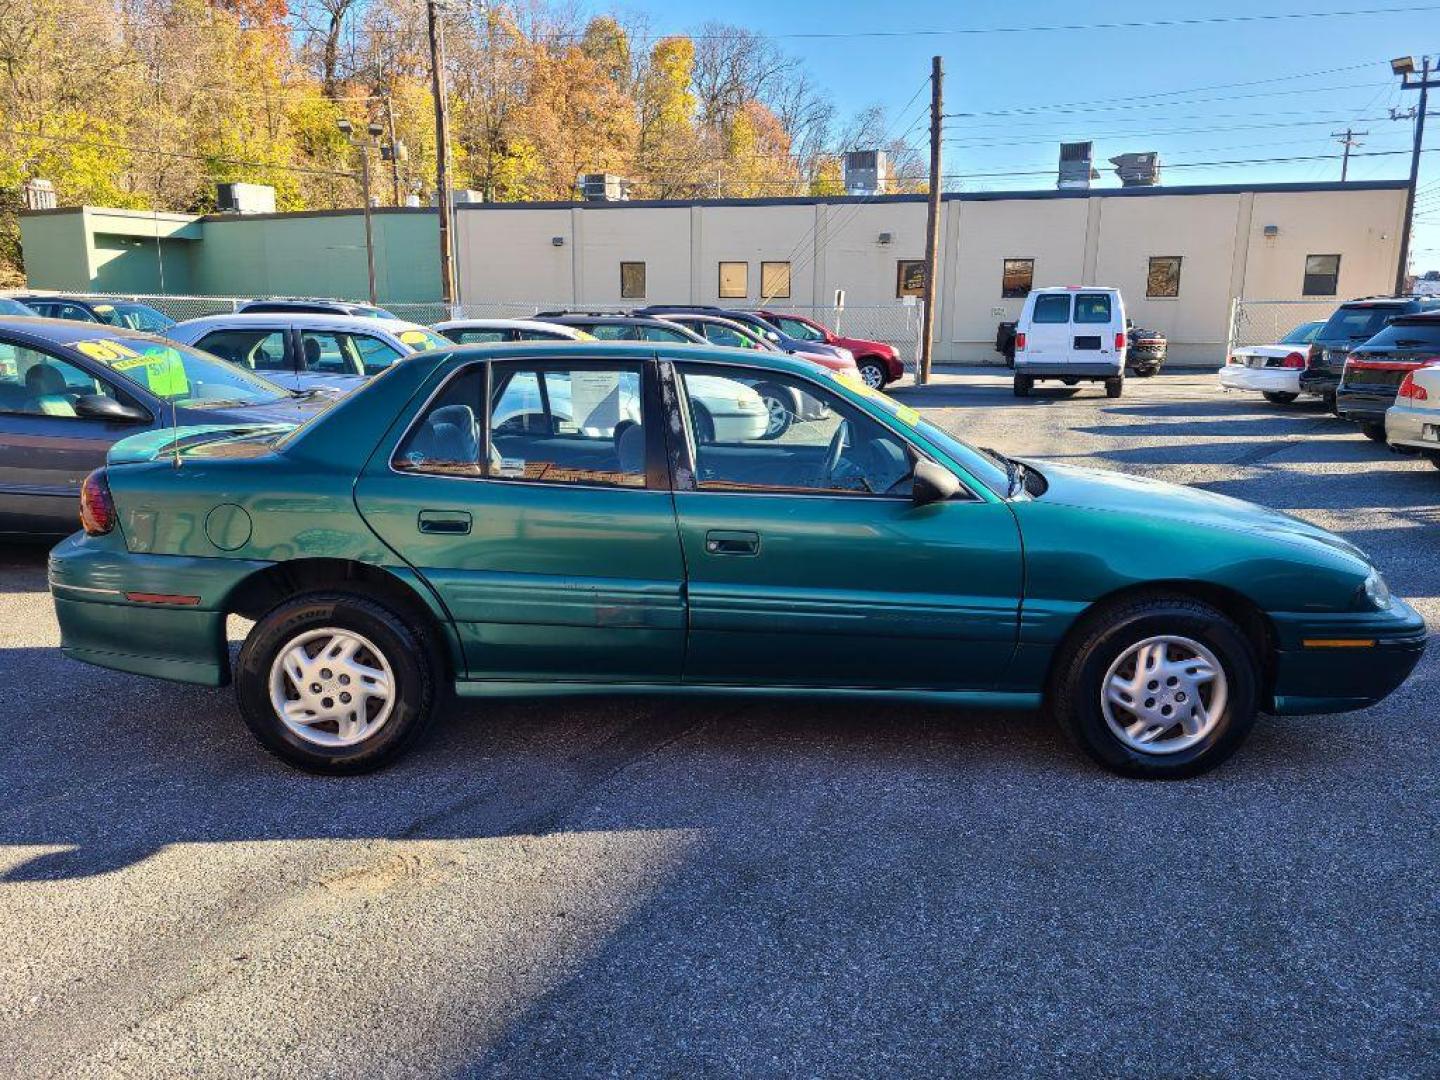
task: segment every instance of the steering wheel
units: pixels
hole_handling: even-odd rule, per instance
[[[842,419],[836,429],[831,439],[826,452],[823,475],[823,486],[828,487],[833,485],[834,474],[840,463],[849,438],[849,426],[848,421]]]

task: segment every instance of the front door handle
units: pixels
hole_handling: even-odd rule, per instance
[[[707,554],[722,555],[752,556],[758,554],[760,546],[760,538],[758,533],[752,531],[734,530],[711,530],[706,533],[705,546]]]
[[[464,535],[471,533],[472,519],[470,512],[459,511],[421,510],[418,515],[418,528],[421,533],[452,535]]]

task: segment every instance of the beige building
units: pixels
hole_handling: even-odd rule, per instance
[[[1232,298],[1314,301],[1316,311],[1341,298],[1389,292],[1393,287],[1405,198],[1404,181],[945,194],[942,205],[937,360],[992,361],[997,321],[1015,318],[1029,288],[1073,283],[1120,287],[1133,322],[1168,334],[1173,362],[1217,363],[1224,348]],[[825,310],[842,288],[846,297],[845,332],[885,337],[914,321],[904,295],[919,292],[927,208],[922,196],[886,196],[570,204],[485,204],[462,206],[456,217],[459,299],[468,306],[498,303],[609,307],[665,302]]]

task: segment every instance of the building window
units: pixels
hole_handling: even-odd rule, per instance
[[[1146,298],[1177,298],[1179,293],[1180,277],[1182,257],[1177,256],[1150,257],[1148,264],[1146,290]]]
[[[897,297],[912,296],[923,296],[925,289],[926,266],[924,260],[898,260],[897,265]]]
[[[1026,298],[1033,287],[1034,258],[1008,258],[1003,260],[1002,279],[1002,298]]]
[[[620,296],[624,299],[644,299],[646,294],[646,264],[642,262],[622,262],[620,264]]]
[[[1336,254],[1325,254],[1321,255],[1307,255],[1305,261],[1302,294],[1308,296],[1335,296],[1338,291],[1338,279],[1341,255]]]
[[[786,262],[762,262],[761,294],[764,299],[789,298],[791,294],[791,263]]]
[[[719,281],[718,296],[723,299],[743,299],[748,297],[748,262],[719,262]]]

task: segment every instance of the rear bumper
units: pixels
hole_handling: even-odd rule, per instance
[[[1299,378],[1301,390],[1306,393],[1327,396],[1334,393],[1339,384],[1341,376],[1340,372],[1317,368],[1308,368],[1301,371]]]
[[[1257,392],[1288,393],[1301,394],[1300,371],[1296,369],[1272,368],[1251,368],[1247,366],[1228,364],[1219,369],[1218,382],[1222,388]]]
[[[1387,442],[1396,446],[1404,446],[1440,455],[1440,438],[1424,438],[1426,425],[1433,430],[1440,426],[1440,409],[1419,409],[1397,404],[1385,412],[1385,425]]]
[[[1421,615],[1397,597],[1385,612],[1344,613],[1318,618],[1312,615],[1272,615],[1279,636],[1273,692],[1268,711],[1278,715],[1349,711],[1377,704],[1405,682],[1426,649],[1428,633]]]
[[[1336,412],[1342,419],[1359,423],[1384,423],[1386,411],[1395,403],[1397,388],[1387,387],[1376,390],[1339,386],[1336,393]]]
[[[1118,358],[1105,361],[1048,361],[1027,359],[1023,353],[1017,353],[1015,359],[1015,373],[1041,378],[1063,378],[1096,379],[1116,377],[1122,374],[1122,363]]]

